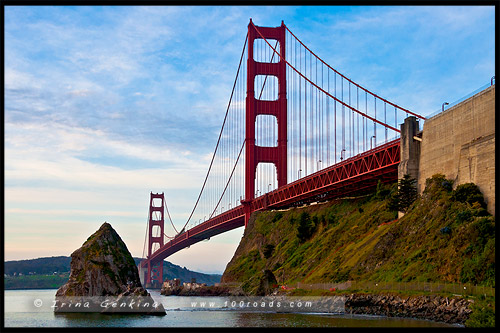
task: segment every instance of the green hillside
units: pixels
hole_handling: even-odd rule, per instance
[[[35,274],[40,274],[45,275],[50,274],[54,274],[54,272],[62,273],[65,272],[69,272],[71,257],[61,256],[55,257],[48,257],[33,259],[12,261],[8,261],[4,262],[4,274],[12,276],[16,273],[17,276],[20,273],[24,275]]]
[[[428,179],[425,191],[408,209],[407,214],[398,220],[396,211],[390,208],[398,186],[379,186],[374,194],[362,197],[341,199],[321,204],[281,211],[258,212],[253,215],[237,250],[222,277],[222,282],[241,282],[246,293],[256,292],[265,271],[272,272],[279,284],[338,282],[350,280],[387,282],[396,281],[405,282],[416,281],[423,282],[468,283],[495,287],[495,219],[485,210],[483,197],[474,185],[460,186],[452,191],[452,182],[440,175]]]

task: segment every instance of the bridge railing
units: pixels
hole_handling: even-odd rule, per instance
[[[473,91],[467,94],[455,101],[451,103],[447,104],[445,111],[460,103],[469,98],[489,87],[495,84],[493,79],[492,82],[484,85]],[[443,112],[443,107],[441,107],[441,108],[432,113],[433,114],[428,115],[426,119],[429,119]]]

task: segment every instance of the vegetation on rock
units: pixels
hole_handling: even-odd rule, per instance
[[[423,194],[407,205],[405,215],[397,220],[397,208],[390,204],[398,193],[398,184],[379,185],[376,192],[368,196],[340,199],[320,204],[280,211],[266,211],[254,213],[251,218],[234,256],[227,266],[221,282],[240,282],[245,292],[251,294],[259,290],[260,281],[258,277],[266,270],[272,272],[279,284],[337,282],[349,280],[415,282],[469,283],[482,286],[495,287],[495,218],[486,211],[480,191],[472,184],[460,185],[453,191],[453,182],[438,174],[427,180]],[[411,179],[406,180],[411,186]]]
[[[146,296],[147,292],[142,287],[139,277],[138,270],[132,257],[125,244],[109,223],[104,223],[99,230],[89,237],[82,247],[78,249],[71,254],[71,270],[68,282],[57,290],[56,296],[95,296],[118,295],[128,292],[132,292],[134,294]]]

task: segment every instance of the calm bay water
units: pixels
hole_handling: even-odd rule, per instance
[[[4,309],[5,327],[451,327],[451,325],[429,321],[404,318],[391,318],[379,316],[368,316],[344,314],[314,313],[286,313],[243,311],[230,311],[218,308],[200,307],[200,302],[220,304],[224,304],[229,298],[223,297],[199,297],[161,296],[157,290],[149,290],[155,301],[162,303],[167,312],[167,316],[153,316],[133,314],[119,315],[120,314],[106,315],[94,313],[82,313],[54,314],[52,307],[56,289],[47,290],[6,290]]]

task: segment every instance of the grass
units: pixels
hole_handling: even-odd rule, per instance
[[[474,186],[470,185],[459,188],[460,195],[450,187],[451,181],[438,174],[428,179],[424,193],[409,208],[404,216],[396,222],[397,212],[391,210],[388,205],[397,188],[396,184],[378,187],[376,192],[369,196],[331,201],[326,203],[283,211],[258,212],[253,214],[235,257],[228,266],[224,275],[226,281],[246,282],[259,272],[268,268],[276,276],[279,283],[290,284],[299,282],[306,283],[341,282],[349,280],[384,282],[420,282],[465,283],[491,287],[495,287],[495,218],[486,212]],[[273,247],[272,253],[263,249]]]

